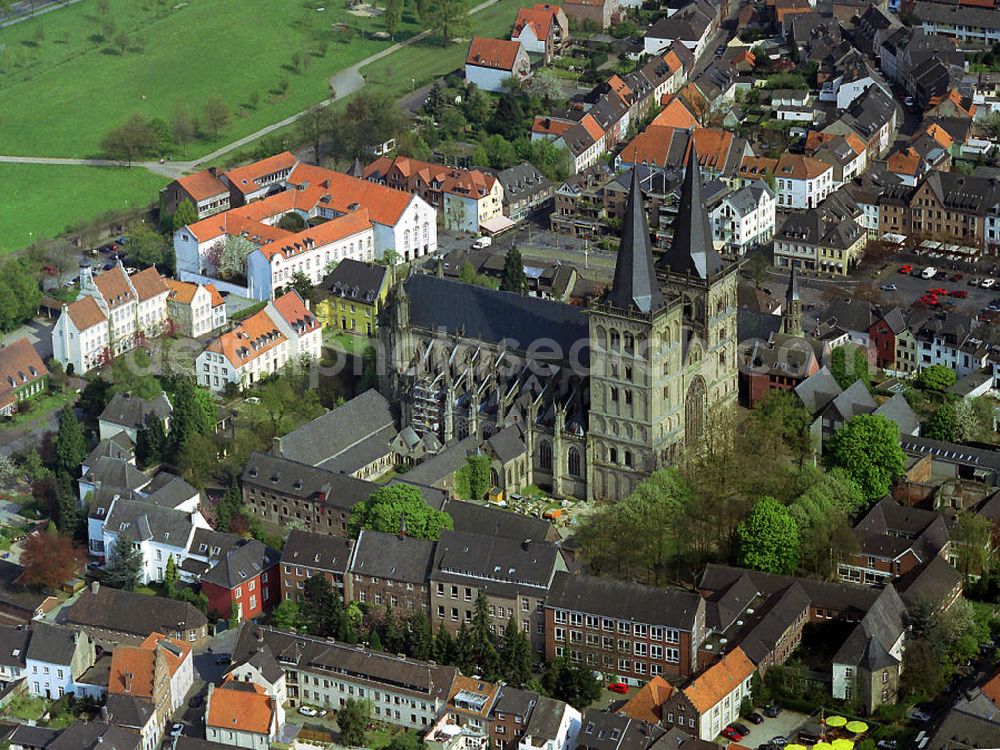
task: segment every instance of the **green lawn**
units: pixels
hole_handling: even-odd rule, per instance
[[[108,211],[128,209],[153,203],[159,190],[168,180],[141,169],[107,168],[13,164],[0,163],[0,183],[3,187],[3,198],[0,202],[0,254],[24,247],[40,240],[49,239],[63,233],[67,227],[81,220],[91,219]],[[0,124],[0,139],[5,129]]]
[[[129,36],[131,48],[123,53],[102,41],[96,0],[85,1],[0,31],[0,153],[10,155],[89,157],[98,155],[101,136],[134,113],[169,121],[175,106],[183,102],[196,116],[209,96],[222,96],[235,113],[231,125],[214,138],[201,140],[189,147],[188,156],[200,154],[303,109],[329,95],[329,76],[391,44],[370,38],[370,33],[382,30],[382,21],[348,14],[344,2],[249,0],[110,0],[110,19]],[[412,34],[417,28],[407,13],[397,40]],[[295,70],[292,56],[308,53],[310,63]],[[354,30],[349,41],[344,42],[336,24],[345,24]],[[286,94],[278,94],[281,79],[289,83]],[[253,94],[260,96],[256,108],[249,106]]]

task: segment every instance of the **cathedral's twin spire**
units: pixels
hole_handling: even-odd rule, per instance
[[[644,313],[655,311],[663,305],[664,299],[655,275],[649,231],[639,178],[639,167],[633,168],[630,192],[626,206],[620,247],[612,287],[607,297],[609,303],[624,309],[635,308]],[[692,133],[690,140],[687,169],[682,187],[678,214],[674,223],[673,240],[669,250],[660,261],[660,265],[676,273],[690,274],[706,280],[723,268],[724,262],[714,248],[708,215],[702,196],[702,182]]]

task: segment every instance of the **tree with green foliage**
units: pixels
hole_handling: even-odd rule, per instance
[[[109,131],[103,138],[101,142],[102,151],[110,159],[130,168],[133,162],[141,158],[154,156],[158,152],[159,138],[156,132],[145,118],[138,114],[134,114],[122,124]]]
[[[475,672],[482,675],[491,680],[497,677],[499,666],[499,657],[490,628],[489,605],[485,595],[480,591],[475,602],[471,627],[469,631],[470,642],[472,646],[471,653],[471,658],[476,667]]]
[[[389,35],[390,39],[394,39],[402,19],[403,4],[403,0],[386,0],[383,18],[386,31]]]
[[[851,419],[831,437],[828,458],[830,466],[843,468],[858,486],[869,503],[875,502],[887,494],[893,481],[903,473],[904,456],[900,446],[898,426],[886,417],[879,415],[858,415]]]
[[[112,395],[110,383],[100,375],[87,381],[79,397],[78,405],[88,417],[96,420],[106,407]]]
[[[404,518],[406,534],[415,538],[437,540],[442,529],[453,529],[453,521],[448,514],[431,507],[425,502],[418,488],[407,484],[394,484],[380,487],[366,500],[356,505],[352,511],[349,527],[353,536],[359,529],[366,528],[386,533],[398,533]]]
[[[404,634],[400,624],[390,604],[387,604],[382,622],[382,639],[385,650],[391,653],[403,653],[405,646]]]
[[[407,654],[413,658],[425,661],[431,659],[434,641],[429,620],[426,615],[421,612],[416,612],[406,619],[404,626],[405,649]]]
[[[155,374],[155,369],[148,351],[142,347],[138,347],[114,359],[110,367],[110,377],[113,382],[109,390],[110,395],[124,394],[134,397],[149,400],[156,398],[163,392],[160,382]]]
[[[215,263],[219,274],[224,280],[240,279],[246,275],[246,257],[257,248],[255,244],[245,237],[237,235],[228,235],[219,245],[218,252],[210,251],[209,257],[217,259]]]
[[[64,472],[71,476],[76,476],[81,464],[88,454],[86,440],[81,422],[77,418],[72,407],[67,406],[60,413],[57,433],[53,441],[55,450],[55,470]]]
[[[563,701],[580,710],[588,706],[599,698],[601,694],[601,685],[590,668],[580,665],[575,665],[567,657],[558,657],[548,663],[542,681],[542,685],[546,693],[551,697]]]
[[[172,253],[170,242],[163,235],[141,222],[135,222],[128,228],[128,257],[144,267],[156,266],[166,271],[166,260]]]
[[[169,438],[169,454],[176,463],[188,440],[195,435],[208,436],[214,434],[215,426],[214,404],[210,393],[196,385],[190,377],[178,377],[173,382],[172,404],[173,408]],[[199,390],[208,396],[199,395]]]
[[[499,288],[503,291],[514,292],[523,295],[528,291],[528,285],[521,254],[516,245],[512,245],[506,254]]]
[[[517,688],[524,688],[532,677],[532,671],[534,660],[530,642],[517,619],[517,615],[512,615],[504,631],[499,656],[500,673],[507,684]]]
[[[802,468],[796,476],[794,493],[796,500],[803,499],[806,503],[828,505],[847,516],[852,517],[868,508],[868,503],[861,489],[844,469],[837,467],[826,470],[810,465]]]
[[[948,401],[934,410],[922,424],[921,433],[924,437],[947,442],[955,442],[958,429],[958,417],[954,401]]]
[[[313,284],[303,271],[296,271],[292,276],[289,285],[289,289],[297,292],[304,300],[309,299],[313,289]]]
[[[523,135],[524,129],[525,112],[521,102],[521,97],[517,94],[508,92],[501,95],[487,129],[492,133],[500,135],[509,140],[514,140]]]
[[[800,467],[813,457],[816,447],[811,431],[812,417],[803,406],[799,398],[789,391],[771,390],[766,397],[755,404],[753,418],[756,429],[768,430],[780,435],[797,460]]]
[[[84,508],[77,499],[76,485],[71,476],[64,472],[60,472],[56,475],[53,487],[55,494],[57,527],[60,532],[75,538],[86,538],[86,514],[85,507],[89,505],[90,494],[84,497]]]
[[[222,130],[229,126],[231,119],[231,112],[228,105],[225,100],[218,96],[213,96],[208,98],[202,108],[202,123],[213,140],[217,138]]]
[[[419,734],[414,731],[404,731],[395,735],[384,750],[423,750],[424,744]]]
[[[193,203],[189,199],[184,199],[179,204],[172,218],[172,230],[176,231],[186,226],[196,223],[198,219],[197,211]]]
[[[432,657],[435,662],[442,664],[454,664],[456,660],[456,647],[453,637],[446,627],[441,627],[434,637],[432,647]]]
[[[239,486],[235,477],[233,477],[228,488],[221,498],[216,510],[216,530],[223,532],[229,532],[231,528],[232,519],[242,514],[243,501]]]
[[[471,26],[471,20],[468,10],[468,5],[461,0],[428,0],[426,25],[432,30],[441,35],[443,46],[449,46],[456,34],[465,33]]]
[[[322,145],[334,132],[336,124],[336,117],[331,107],[322,105],[316,105],[302,114],[296,125],[300,139],[312,147],[315,164],[320,164]]]
[[[488,457],[484,455],[467,456],[465,467],[463,466],[456,472],[455,487],[457,493],[462,499],[481,501],[490,489],[490,462]]]
[[[952,551],[958,552],[957,568],[965,576],[988,576],[994,566],[993,535],[993,525],[989,519],[968,511],[960,511],[950,534]]]
[[[849,517],[837,500],[827,490],[822,481],[818,483],[794,500],[788,507],[788,512],[795,522],[799,537],[798,558],[799,573],[830,580],[836,570],[837,562],[857,549],[857,540]]]
[[[359,747],[365,745],[366,739],[366,730],[372,716],[372,706],[369,700],[361,699],[355,700],[348,698],[337,712],[337,724],[340,731],[339,742],[343,745],[350,747]]]
[[[203,592],[195,592],[191,587],[183,587],[176,591],[174,598],[180,601],[188,603],[195,607],[204,613],[207,613],[208,607],[208,600],[207,595]]]
[[[136,442],[136,459],[141,467],[147,467],[159,463],[162,459],[167,442],[167,437],[161,420],[155,417],[148,420],[146,424],[138,430]]]
[[[423,111],[432,118],[437,119],[443,111],[446,105],[444,96],[441,85],[439,80],[435,80],[430,89],[423,105]]]
[[[143,561],[141,552],[124,533],[118,533],[110,552],[108,563],[105,568],[104,583],[109,586],[127,591],[132,591],[141,583],[143,572]]]
[[[297,601],[290,599],[283,599],[279,604],[271,613],[271,624],[275,627],[287,630],[297,631],[301,626],[303,616]]]
[[[316,575],[309,578],[304,585],[303,594],[303,605],[301,609],[303,616],[303,625],[311,635],[322,637],[330,637],[336,632],[341,616],[342,605],[338,606],[338,600],[332,586],[325,576]]]
[[[0,333],[13,330],[36,314],[42,297],[42,293],[36,277],[37,267],[32,268],[26,260],[9,260],[0,266]]]
[[[163,578],[164,585],[169,596],[173,597],[177,585],[179,581],[179,576],[175,559],[173,554],[169,554],[165,568]]]
[[[831,354],[829,370],[840,387],[845,390],[859,379],[871,390],[871,384],[868,358],[866,352],[860,347],[854,344],[845,344],[834,349]]]
[[[957,379],[957,374],[953,369],[945,365],[938,364],[927,367],[916,374],[915,381],[918,387],[924,390],[938,392],[942,392],[954,385]]]
[[[772,573],[791,574],[795,572],[798,562],[799,535],[796,523],[788,509],[772,497],[764,497],[756,504],[747,517],[737,528],[737,536],[739,548],[740,564],[750,568]]]

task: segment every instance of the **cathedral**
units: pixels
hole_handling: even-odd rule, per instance
[[[606,295],[585,308],[469,285],[435,276],[414,274],[397,287],[385,311],[380,332],[385,360],[380,383],[381,391],[400,407],[402,423],[422,436],[432,435],[446,445],[473,437],[486,441],[504,431],[498,452],[521,453],[527,460],[506,465],[521,467],[496,474],[494,483],[510,491],[535,483],[557,496],[604,500],[624,499],[650,472],[676,462],[685,450],[697,450],[718,414],[729,415],[737,405],[736,264],[723,259],[714,249],[697,160],[692,143],[670,249],[654,257],[638,174],[634,170],[613,281]]]

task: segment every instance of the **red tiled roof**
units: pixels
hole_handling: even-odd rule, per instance
[[[551,118],[547,116],[535,116],[532,126],[532,132],[559,137],[574,124],[571,122]]]
[[[281,153],[250,164],[235,168],[226,172],[225,176],[236,189],[243,193],[253,192],[261,187],[256,180],[285,169],[292,169],[298,163],[298,159],[290,152],[286,151]]]
[[[289,325],[295,326],[298,324],[305,326],[299,331],[299,335],[316,330],[321,327],[320,322],[306,307],[304,302],[298,292],[293,290],[276,299],[273,304],[278,313]]]
[[[921,160],[919,155],[911,146],[902,151],[896,151],[888,157],[887,163],[887,167],[890,172],[911,176],[916,176],[918,172]]]
[[[495,39],[484,37],[473,37],[465,64],[476,66],[509,71],[513,70],[516,59],[521,47],[520,43],[516,41]]]
[[[295,234],[276,242],[261,247],[261,251],[269,262],[277,255],[287,258],[304,251],[324,246],[372,228],[367,209],[361,208]]]
[[[654,725],[658,725],[662,717],[661,706],[670,698],[675,688],[660,676],[655,676],[649,682],[642,686],[634,696],[621,708],[620,712],[636,720],[643,720]]]
[[[228,187],[218,177],[207,170],[203,170],[194,174],[180,177],[176,181],[193,200],[199,201],[229,193]]]
[[[218,688],[213,691],[210,697],[206,723],[210,726],[222,729],[269,735],[272,719],[273,710],[270,699],[262,687],[251,682],[241,682],[236,686],[233,679],[229,678]]]
[[[776,173],[779,177],[795,179],[814,179],[832,169],[832,166],[818,159],[798,154],[784,153],[777,162]]]
[[[592,139],[596,142],[600,140],[604,136],[605,132],[592,115],[588,114],[581,119],[580,124]]]
[[[49,374],[38,353],[27,338],[20,338],[0,349],[0,406],[6,406],[15,399],[12,391]]]
[[[741,648],[737,646],[697,677],[682,691],[697,711],[703,713],[709,710],[754,673],[756,668]]]
[[[209,292],[211,297],[211,305],[213,308],[225,304],[224,299],[214,284],[208,282],[205,286]]]
[[[66,310],[78,331],[84,331],[100,323],[104,322],[107,318],[93,297],[86,296],[66,306]]]
[[[536,6],[532,8],[519,8],[513,30],[513,36],[519,36],[524,27],[530,25],[533,29],[536,38],[543,41],[547,39],[550,33],[554,15],[554,11],[550,9],[546,10],[544,6]]]
[[[138,296],[139,301],[145,301],[153,297],[168,291],[167,287],[164,280],[155,267],[150,267],[130,276],[130,280]]]
[[[109,308],[113,309],[130,301],[134,301],[136,298],[123,267],[119,264],[109,270],[93,276],[94,283]]]
[[[208,345],[207,351],[224,355],[235,368],[241,367],[283,342],[287,341],[287,337],[280,331],[268,313],[267,309],[263,309],[240,322],[235,328],[219,336]]]
[[[339,213],[345,213],[355,210],[352,206],[367,208],[370,218],[376,223],[391,226],[396,224],[413,199],[410,194],[359,178],[311,165],[301,163],[293,170],[289,184],[296,185],[308,184],[312,187],[324,191],[319,201],[320,205],[330,208]]]

